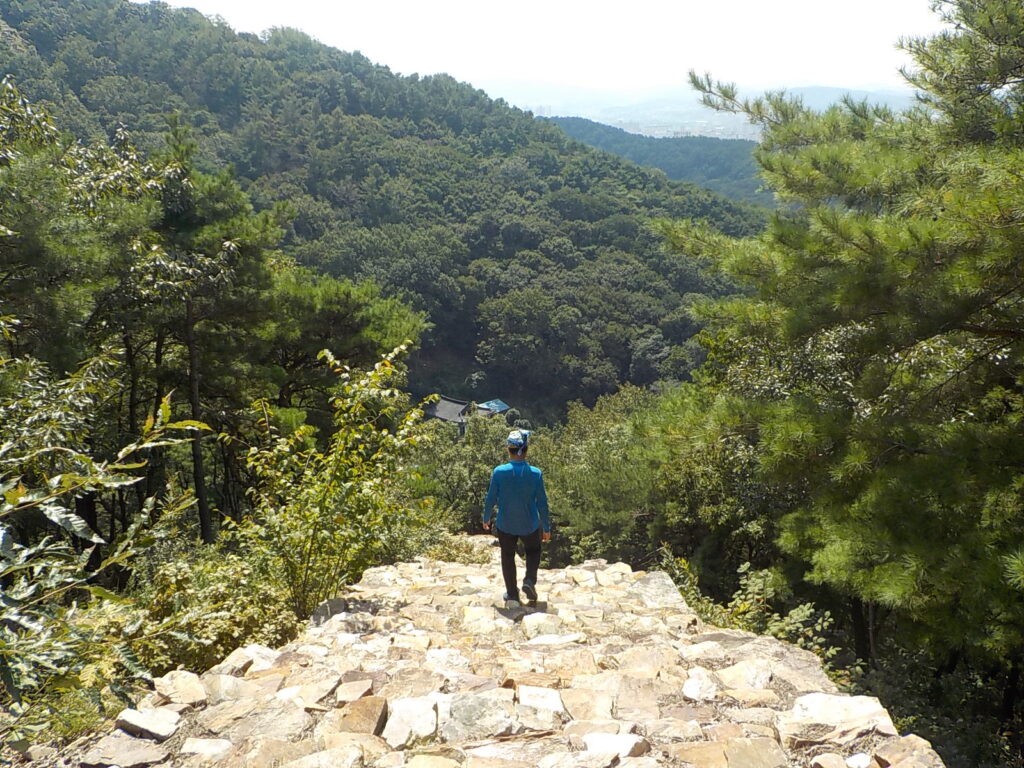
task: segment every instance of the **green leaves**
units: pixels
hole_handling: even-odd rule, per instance
[[[140,440],[118,451],[116,462],[98,460],[88,449],[96,428],[95,404],[113,385],[110,357],[104,356],[87,362],[67,379],[56,378],[35,361],[5,360],[0,363],[0,583],[0,668],[5,694],[0,699],[17,717],[0,725],[0,740],[11,744],[49,728],[55,697],[93,687],[99,691],[127,675],[136,676],[144,672],[128,655],[113,663],[104,631],[81,616],[80,606],[89,602],[93,610],[127,611],[133,609],[131,602],[90,581],[114,566],[124,566],[148,541],[141,531],[156,507],[152,499],[142,506],[143,515],[103,552],[96,548],[107,543],[80,513],[77,504],[138,484],[150,449],[179,442],[169,430],[201,428],[195,422],[169,423],[170,405],[166,401]],[[17,540],[13,524],[29,518],[39,527],[44,519],[53,524],[40,540]],[[171,512],[177,502],[167,495],[164,506]],[[88,541],[96,546],[81,548],[79,541]]]
[[[50,520],[65,530],[70,532],[79,537],[98,544],[106,543],[104,539],[90,529],[88,525],[79,517],[71,513],[61,505],[51,500],[47,500],[36,507]]]
[[[796,583],[807,579],[831,595],[887,609],[885,622],[854,613],[852,632],[860,633],[858,653],[874,653],[863,632],[878,632],[931,654],[938,664],[954,653],[1003,670],[1024,637],[1019,540],[1024,536],[1021,496],[1024,462],[1019,436],[1024,378],[1024,264],[1019,257],[1024,235],[1021,138],[1020,42],[1024,28],[1019,2],[942,2],[955,26],[949,33],[907,43],[919,67],[908,75],[928,107],[899,114],[848,99],[820,113],[779,92],[742,100],[734,87],[691,75],[709,106],[745,114],[765,129],[758,160],[777,195],[800,206],[777,214],[764,234],[744,240],[730,240],[688,224],[665,227],[671,246],[704,258],[749,293],[703,306],[711,363],[699,377],[708,411],[697,419],[676,400],[676,414],[698,437],[673,452],[677,464],[696,454],[691,443],[700,445],[725,498],[756,482],[767,492],[743,496],[748,510],[730,521],[760,520],[778,549],[765,558],[788,567]],[[729,408],[737,428],[731,437],[749,461],[735,465],[711,450],[712,428]],[[678,506],[706,511],[715,505],[704,487],[680,484]]]
[[[232,541],[237,542],[288,593],[294,613],[302,619],[344,584],[358,578],[363,569],[401,552],[416,527],[422,524],[412,499],[406,497],[395,477],[408,469],[412,451],[421,440],[421,410],[409,407],[403,388],[405,370],[400,360],[408,348],[404,344],[380,359],[370,371],[355,371],[339,361],[326,349],[319,356],[338,378],[333,400],[334,428],[325,451],[311,445],[309,427],[301,427],[284,437],[273,428],[273,411],[265,401],[255,405],[263,431],[259,444],[249,449],[245,466],[256,477],[252,494],[253,514],[229,534]]]

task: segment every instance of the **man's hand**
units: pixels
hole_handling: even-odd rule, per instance
[[[484,531],[490,531],[491,527],[491,523],[489,522],[483,522],[482,525]]]
[[[543,532],[542,533],[542,542],[550,542],[551,538],[551,532],[549,531],[545,531]]]

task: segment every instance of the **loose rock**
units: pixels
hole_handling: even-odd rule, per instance
[[[387,743],[396,749],[405,748],[434,736],[437,726],[437,705],[433,699],[425,697],[397,699],[389,707],[388,720],[381,735]]]
[[[155,679],[154,684],[155,689],[167,702],[192,706],[204,705],[207,700],[207,693],[198,675],[184,670],[177,670]]]
[[[112,735],[103,738],[87,752],[80,762],[82,768],[109,768],[116,765],[122,768],[142,768],[165,761],[169,755],[167,750],[151,742],[122,735]]]
[[[193,754],[216,760],[226,756],[231,750],[233,746],[229,740],[221,739],[209,739],[187,738],[181,749],[182,754]]]
[[[168,708],[162,707],[140,711],[133,709],[125,709],[117,716],[116,725],[123,730],[130,734],[163,741],[172,736],[177,730],[181,718],[178,713]]]

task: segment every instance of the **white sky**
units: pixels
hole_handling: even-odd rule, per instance
[[[207,15],[220,15],[238,31],[260,32],[275,26],[297,27],[330,46],[361,53],[401,74],[446,72],[485,91],[518,104],[526,93],[534,103],[546,94],[565,90],[639,98],[657,92],[684,88],[690,67],[751,89],[821,85],[858,89],[901,88],[898,67],[911,61],[895,47],[899,37],[929,35],[942,27],[926,0],[678,0],[522,0],[498,3],[485,0],[170,0],[170,5],[196,8]]]

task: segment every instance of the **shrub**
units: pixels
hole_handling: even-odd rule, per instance
[[[43,365],[31,360],[0,360],[0,511],[0,582],[3,586],[0,621],[0,744],[23,748],[40,733],[49,732],[69,702],[101,701],[103,690],[120,693],[145,671],[135,660],[130,647],[108,635],[109,620],[97,623],[85,618],[87,610],[125,618],[129,602],[98,585],[103,572],[127,565],[148,542],[145,530],[156,510],[156,499],[148,499],[131,527],[105,549],[103,558],[91,569],[87,568],[95,547],[107,544],[70,507],[80,495],[112,493],[136,482],[147,450],[175,442],[168,434],[173,429],[202,426],[191,422],[170,423],[170,405],[165,399],[155,418],[148,421],[139,440],[121,449],[111,461],[96,460],[86,449],[96,401],[111,390],[110,357],[98,357],[66,379],[54,380]],[[30,517],[52,522],[52,533],[33,543],[18,543],[13,523]],[[163,508],[171,512],[189,504],[186,496],[172,496],[164,501]],[[64,722],[73,722],[78,715],[61,715]]]
[[[280,645],[295,637],[301,624],[291,609],[287,594],[274,581],[259,573],[241,555],[225,552],[221,547],[204,547],[156,566],[152,575],[133,596],[138,607],[130,621],[119,624],[125,642],[129,643],[139,661],[156,675],[179,667],[201,672],[220,661],[235,648],[251,643],[259,643],[273,647]]]
[[[485,565],[491,562],[491,555],[487,548],[475,541],[464,535],[454,535],[446,531],[439,533],[436,540],[422,551],[423,556],[439,561],[460,563],[468,565]]]
[[[341,378],[333,404],[335,430],[324,452],[313,444],[309,427],[301,427],[283,437],[272,427],[272,408],[264,401],[255,406],[262,414],[263,442],[250,448],[245,462],[257,481],[251,492],[253,513],[227,532],[225,539],[253,565],[287,595],[291,609],[299,618],[307,618],[319,603],[335,594],[339,587],[357,580],[366,568],[407,555],[418,530],[430,525],[423,505],[414,505],[403,481],[395,479],[413,470],[412,452],[422,441],[422,410],[408,408],[408,398],[401,389],[406,371],[398,361],[407,349],[402,345],[366,372],[354,372],[325,353],[321,355]]]
[[[747,563],[739,567],[740,586],[728,604],[723,606],[702,594],[699,588],[697,576],[687,559],[670,557],[666,548],[662,557],[661,568],[667,572],[679,588],[684,600],[702,620],[719,627],[739,629],[775,637],[811,651],[821,658],[826,668],[838,682],[849,683],[849,673],[831,669],[830,663],[840,650],[831,643],[833,620],[828,611],[820,611],[811,603],[801,603],[783,614],[778,611],[778,605],[792,598],[785,579],[779,574],[768,569],[752,571]]]

